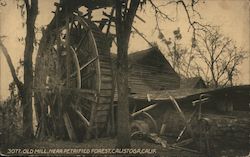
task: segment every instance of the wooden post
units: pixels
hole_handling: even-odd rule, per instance
[[[175,108],[180,115],[184,122],[187,128],[187,129],[189,132],[192,138],[194,138],[194,136],[191,126],[188,122],[184,114],[180,108],[178,104],[175,99],[171,96],[169,96],[171,101],[173,102]]]
[[[75,141],[76,141],[76,137],[74,129],[72,125],[71,121],[67,112],[64,112],[63,117],[66,128],[69,136],[70,140]]]
[[[2,74],[1,69],[2,67],[1,54],[0,52],[0,102],[2,99]],[[1,20],[1,13],[0,15],[0,22]],[[1,25],[0,27],[0,32],[1,30]],[[1,39],[0,38],[0,40],[1,40]]]
[[[110,14],[110,16],[111,16],[109,20],[107,29],[106,34],[106,36],[108,36],[110,29],[110,27],[111,25],[114,12],[114,8],[113,6]]]
[[[66,86],[69,87],[69,84],[70,74],[71,76],[70,71],[70,51],[71,51],[70,47],[69,43],[70,45],[70,33],[69,28],[70,30],[69,25],[69,16],[67,13],[66,22],[66,48],[67,52],[66,59],[66,68],[67,72],[66,79]]]
[[[187,128],[187,126],[185,126],[182,130],[178,136],[177,141],[176,139],[177,143],[180,139],[182,135],[183,135]],[[191,116],[188,120],[187,122],[190,123],[192,120],[194,116],[197,111],[197,107],[196,107],[192,114],[191,115]]]
[[[164,135],[166,128],[167,125],[164,123],[163,123],[160,130],[160,135]]]
[[[62,94],[61,89],[58,89],[58,111],[57,109],[58,115],[58,121],[59,119],[58,126],[58,130],[59,138],[62,139],[64,135],[64,131],[63,116],[63,105]]]

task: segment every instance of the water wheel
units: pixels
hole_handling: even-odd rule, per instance
[[[58,24],[56,28],[49,33],[49,41],[46,41],[46,51],[39,52],[36,59],[35,80],[35,94],[38,119],[38,134],[55,135],[61,135],[63,131],[72,140],[80,139],[83,136],[88,135],[89,137],[94,136],[99,136],[105,129],[109,118],[111,105],[113,100],[113,93],[112,70],[110,54],[111,40],[92,22],[73,14],[72,16],[63,20],[62,25]],[[49,130],[44,129],[49,127]]]

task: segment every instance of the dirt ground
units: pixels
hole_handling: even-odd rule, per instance
[[[116,141],[115,139],[107,138],[103,138],[99,139],[95,139],[80,143],[71,142],[67,141],[35,141],[27,143],[21,143],[14,146],[15,145],[9,146],[4,147],[6,148],[1,148],[2,155],[5,154],[8,149],[19,149],[23,150],[28,149],[34,149],[32,150],[39,149],[115,149],[116,147]],[[132,140],[131,143],[131,148],[134,149],[147,149],[156,150],[156,152],[152,154],[148,154],[146,153],[142,155],[136,154],[130,154],[130,156],[143,156],[147,157],[151,156],[158,157],[205,157],[208,155],[195,152],[191,152],[187,150],[178,149],[170,147],[168,148],[164,148],[160,145],[159,145],[145,141],[139,140]],[[220,150],[216,152],[212,156],[219,157],[250,157],[250,151],[248,150],[243,150],[223,149],[225,150]],[[69,156],[75,155],[77,154],[69,154]],[[44,155],[48,156],[48,154],[42,154],[40,155]],[[84,155],[86,156],[90,156],[92,155]],[[112,155],[114,156],[118,156],[119,155]],[[63,153],[58,155],[63,155]],[[11,155],[15,155],[13,154],[8,154]],[[99,156],[101,156],[100,153]],[[94,155],[97,156],[99,155]]]

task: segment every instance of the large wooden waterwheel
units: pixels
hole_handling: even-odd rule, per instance
[[[49,33],[49,41],[46,42],[46,51],[40,52],[37,56],[36,63],[35,92],[38,120],[38,134],[43,134],[57,136],[57,135],[66,134],[72,140],[80,139],[80,137],[93,136],[99,136],[106,128],[110,113],[111,104],[113,100],[113,95],[112,70],[110,54],[111,40],[92,22],[73,14],[72,16],[65,18],[62,25],[57,24],[57,28]]]

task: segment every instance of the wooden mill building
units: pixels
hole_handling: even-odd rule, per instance
[[[180,84],[180,88],[186,88],[184,89],[189,88],[194,88],[198,89],[203,88],[207,88],[207,87],[204,81],[201,77],[193,77],[191,78],[185,78],[181,79]]]
[[[167,90],[176,89],[180,87],[180,77],[175,71],[158,48],[159,47],[153,47],[148,49],[129,54],[128,58],[129,60],[129,83],[130,93],[132,94],[145,93],[145,94],[151,92],[149,91],[162,90]],[[116,55],[114,54],[112,55],[113,61],[114,72],[116,68],[115,61],[116,63]]]

